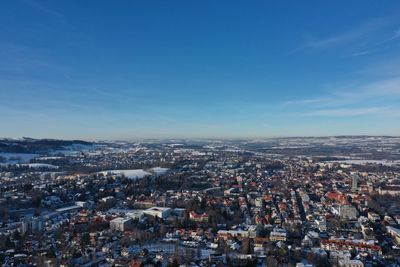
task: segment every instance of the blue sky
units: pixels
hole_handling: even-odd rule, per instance
[[[172,138],[189,137],[219,138],[336,135],[349,134],[400,135],[400,2],[368,0],[352,1],[114,1],[75,1],[7,0],[0,3],[0,136],[99,139],[128,139],[140,137]]]

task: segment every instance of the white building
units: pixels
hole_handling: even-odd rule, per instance
[[[77,213],[80,209],[81,211],[82,207],[77,205],[73,205],[71,206],[65,207],[57,209],[56,208],[56,212],[58,212],[62,214],[67,213]]]
[[[382,195],[387,194],[394,196],[400,195],[400,186],[387,186],[379,188],[378,192]]]
[[[365,265],[359,260],[339,260],[338,265],[341,267],[362,267]]]
[[[115,199],[113,196],[106,196],[108,197],[104,197],[100,200],[105,203],[110,203],[116,200]]]
[[[353,193],[358,191],[358,181],[359,179],[357,174],[353,174],[352,177],[352,185],[351,192],[353,192]]]
[[[261,198],[259,197],[255,199],[255,206],[260,208],[263,207],[264,203],[264,200]]]
[[[125,231],[126,229],[132,222],[133,221],[132,218],[126,217],[118,217],[110,221],[110,229],[112,230],[121,231]]]
[[[272,232],[270,234],[270,240],[273,241],[286,241],[287,235],[287,234],[286,230],[279,228],[274,228]]]
[[[358,212],[356,208],[350,205],[343,205],[339,207],[339,215],[341,219],[345,219],[352,220],[356,219],[358,215]]]
[[[368,219],[372,222],[377,222],[375,221],[380,220],[380,216],[376,213],[371,211],[369,212],[368,213]]]
[[[296,263],[296,267],[315,267],[315,265],[307,263],[299,262],[301,263]]]
[[[250,236],[249,231],[241,230],[219,230],[217,233],[218,237],[226,240],[230,238],[246,238]]]
[[[88,206],[89,206],[87,202],[81,201],[77,201],[76,200],[75,205],[79,206],[83,208],[88,208]]]
[[[318,228],[321,232],[325,232],[327,229],[326,218],[322,216],[319,217],[319,218],[315,220],[315,222]]]
[[[19,229],[19,230],[23,235],[29,233],[35,233],[42,232],[43,228],[43,220],[40,218],[33,218],[31,219],[22,221],[20,226]]]
[[[400,229],[394,227],[388,226],[387,227],[387,231],[393,238],[395,242],[395,243],[400,244]]]
[[[157,217],[163,219],[164,219],[170,216],[171,212],[171,210],[170,208],[162,207],[154,207],[147,209],[143,211],[144,213],[145,214],[153,217]]]
[[[143,210],[133,210],[128,212],[127,211],[126,216],[132,218],[134,220],[139,220],[143,218],[144,217],[144,213]]]

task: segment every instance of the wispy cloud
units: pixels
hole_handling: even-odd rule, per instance
[[[376,52],[378,50],[376,49],[368,49],[370,50],[366,50],[354,52],[349,55],[349,57],[353,57],[362,56],[368,55]]]
[[[329,98],[323,97],[325,98],[314,98],[306,99],[294,100],[286,101],[281,104],[283,106],[291,106],[311,104],[321,104],[326,103],[331,101],[331,99]]]
[[[308,49],[306,48],[315,49],[326,48],[338,45],[346,44],[355,40],[362,36],[365,33],[359,32],[356,32],[352,33],[347,33],[339,35],[327,37],[328,38],[313,38],[300,47],[299,49]]]
[[[381,44],[382,44],[395,40],[400,38],[400,28],[396,29],[393,33],[392,36],[391,36],[387,39],[381,42]]]
[[[34,51],[28,47],[11,43],[0,42],[0,61],[1,59],[0,68],[0,75],[2,72],[13,73],[25,73],[25,72],[44,68],[48,67],[49,63],[38,56],[39,53]]]
[[[369,54],[374,52],[378,49],[376,47],[388,42],[392,41],[400,37],[400,31],[398,28],[389,38],[387,31],[400,23],[399,20],[392,17],[386,17],[382,18],[377,18],[364,22],[364,23],[354,27],[347,31],[323,37],[314,37],[316,36],[309,37],[307,41],[292,51],[292,53],[304,50],[313,49],[311,50],[322,49],[326,49],[345,45],[355,50],[350,56],[360,56]],[[365,48],[359,52],[360,46]]]
[[[67,22],[64,15],[57,11],[53,9],[48,7],[38,0],[24,0],[23,2],[25,3],[34,9],[38,11],[48,15],[52,17],[58,21],[60,23],[65,25],[68,23]]]
[[[19,80],[21,82],[26,82],[33,83],[45,73],[54,77],[58,77],[64,80],[70,80],[71,69],[69,67],[54,61],[53,59],[48,56],[45,50],[29,47],[29,46],[12,43],[0,42],[0,80],[2,81],[6,80],[13,81]]]
[[[365,94],[367,96],[373,97],[380,96],[399,96],[400,94],[400,77],[392,77],[394,78],[390,78],[377,81],[369,83],[365,85],[361,88],[361,92]]]
[[[347,108],[325,109],[320,109],[302,113],[302,115],[307,116],[320,116],[345,117],[364,116],[368,115],[368,116],[372,115],[377,116],[395,116],[400,117],[400,108],[389,107],[383,106],[378,107],[374,107],[356,108]]]
[[[392,39],[396,39],[400,38],[400,28],[399,28],[394,32],[394,36],[393,34]]]
[[[332,89],[324,94],[309,98],[286,101],[281,104],[281,107],[290,112],[295,112],[300,115],[305,116],[347,117],[352,116],[361,116],[400,117],[400,75],[371,80],[367,82],[357,83],[349,81],[348,84],[337,90]]]

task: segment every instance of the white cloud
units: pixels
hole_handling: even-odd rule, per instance
[[[366,50],[354,52],[349,55],[349,57],[352,57],[363,56],[371,54],[377,51],[376,49],[368,49],[370,50]]]
[[[291,53],[306,49],[326,49],[334,47],[346,45],[348,48],[355,51],[350,54],[350,56],[358,56],[365,55],[378,51],[377,47],[400,37],[400,29],[396,30],[393,35],[388,38],[383,36],[387,35],[387,31],[395,25],[399,25],[399,20],[394,17],[385,17],[381,18],[377,18],[364,22],[364,23],[354,27],[347,31],[324,37],[312,37],[299,47],[293,50]],[[361,49],[361,51],[356,51]]]
[[[331,90],[324,95],[320,95],[313,98],[299,99],[283,102],[280,107],[285,109],[290,112],[296,110],[298,115],[307,116],[344,117],[355,116],[363,116],[396,117],[400,117],[400,75],[371,80],[373,81],[361,83],[350,82],[339,90]]]
[[[59,22],[64,25],[67,24],[65,17],[59,12],[46,6],[42,3],[40,1],[32,0],[25,0],[23,1],[31,7],[37,10],[54,18]]]
[[[400,108],[396,108],[383,106],[381,107],[376,107],[354,108],[347,108],[327,109],[315,110],[303,113],[301,115],[310,116],[324,116],[341,117],[364,116],[368,115],[368,116],[372,115],[379,116],[400,116]]]
[[[292,106],[299,105],[316,104],[321,104],[326,103],[331,101],[331,99],[329,98],[309,98],[311,99],[306,99],[294,100],[286,101],[281,104],[283,106]]]

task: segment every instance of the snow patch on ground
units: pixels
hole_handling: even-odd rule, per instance
[[[0,167],[7,167],[11,166],[22,167],[28,167],[34,169],[46,168],[47,169],[57,169],[60,167],[51,164],[37,163],[28,163],[30,164],[22,163],[0,163]]]
[[[128,178],[133,179],[140,179],[146,176],[150,176],[152,174],[141,169],[133,169],[131,170],[109,170],[98,172],[104,175],[110,174],[119,175],[124,175]]]
[[[54,169],[59,167],[51,164],[37,163],[31,163],[29,164],[21,164],[22,166],[26,166],[26,165],[30,168],[50,168]]]
[[[154,173],[158,176],[165,174],[167,171],[168,173],[169,168],[155,167],[150,170],[154,171]]]
[[[35,159],[37,160],[54,160],[63,159],[63,157],[55,156],[44,156],[46,157],[41,157]]]
[[[347,160],[339,160],[327,161],[327,163],[333,163],[333,162],[345,164],[355,164],[359,165],[376,164],[380,164],[388,166],[391,166],[400,164],[400,162],[399,160],[395,161],[383,160],[373,160],[355,159],[351,159]]]
[[[159,176],[164,174],[170,169],[166,168],[159,167],[155,167],[147,171],[146,171],[142,169],[120,170],[107,170],[99,172],[97,173],[100,173],[104,175],[110,174],[119,175],[123,175],[131,179],[139,179],[143,178],[147,176],[150,176],[154,174],[157,176]]]

